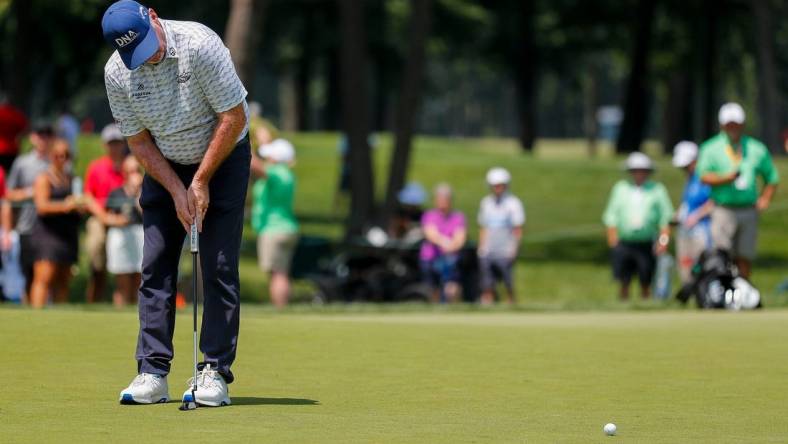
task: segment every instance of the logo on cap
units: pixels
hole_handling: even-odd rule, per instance
[[[115,39],[115,43],[117,44],[119,48],[125,47],[127,45],[131,43],[138,37],[139,33],[132,31],[134,30],[129,30],[127,33]]]

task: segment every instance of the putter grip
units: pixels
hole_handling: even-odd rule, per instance
[[[192,223],[190,230],[190,253],[198,253],[199,247],[199,235],[197,229],[197,225]]]

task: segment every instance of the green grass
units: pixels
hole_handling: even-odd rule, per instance
[[[278,314],[249,305],[243,309],[235,383],[230,387],[235,406],[180,413],[177,402],[151,406],[120,406],[116,396],[136,372],[133,356],[137,327],[136,313],[129,311],[66,309],[34,311],[0,307],[0,338],[4,338],[3,387],[0,398],[0,440],[5,443],[28,442],[325,442],[428,443],[493,442],[591,443],[595,442],[704,443],[783,442],[788,434],[788,410],[784,389],[788,311],[776,310],[748,313],[693,312],[611,313],[507,313],[470,310],[460,313],[437,309],[425,313],[377,314]],[[190,310],[179,313],[175,339],[176,355],[169,381],[171,395],[178,399],[191,372]],[[606,439],[601,428],[607,421],[618,424],[619,436]]]
[[[511,188],[524,201],[528,215],[522,251],[515,273],[521,304],[526,307],[554,309],[615,307],[615,285],[612,281],[601,223],[601,214],[612,185],[622,177],[622,158],[612,157],[610,145],[601,144],[599,157],[588,158],[582,140],[540,140],[535,155],[523,154],[512,139],[458,139],[431,137],[417,137],[409,179],[419,181],[429,189],[439,182],[447,181],[455,188],[456,206],[468,215],[471,239],[477,238],[476,215],[479,201],[487,191],[483,180],[487,168],[499,165],[507,167],[515,177]],[[299,180],[296,198],[296,211],[302,225],[302,234],[340,239],[343,231],[344,208],[341,199],[336,206],[335,192],[339,167],[337,148],[338,135],[331,133],[301,133],[288,135],[297,148],[298,160],[295,170]],[[763,215],[760,226],[759,257],[755,266],[754,282],[761,289],[767,306],[788,306],[788,293],[777,293],[776,288],[788,275],[788,193],[784,189],[778,192],[772,209]],[[256,267],[254,235],[247,225],[242,255],[242,298],[247,301],[267,301],[266,277]],[[671,166],[668,157],[659,157],[656,178],[666,184],[675,204],[679,200],[684,181],[683,174]],[[382,198],[392,138],[385,134],[378,137],[379,145],[374,151],[375,172],[378,195]],[[97,138],[84,138],[77,171],[84,171],[88,159],[101,151]],[[76,301],[83,300],[86,266],[84,261],[71,298]],[[307,281],[296,282],[295,300],[310,301],[311,286]],[[788,177],[788,159],[780,158],[777,162],[784,182]],[[654,144],[648,144],[647,149],[656,153]]]

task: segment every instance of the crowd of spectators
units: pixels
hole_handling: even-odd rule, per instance
[[[66,112],[59,117],[55,127],[44,124],[30,126],[23,113],[4,102],[0,106],[0,185],[2,234],[0,241],[3,251],[19,251],[19,269],[26,285],[20,297],[34,307],[66,300],[79,249],[79,227],[85,218],[85,246],[89,267],[86,299],[89,303],[101,301],[106,290],[108,275],[114,276],[113,303],[118,306],[135,303],[141,278],[143,232],[140,199],[143,172],[139,162],[130,154],[124,138],[113,123],[100,132],[106,154],[90,162],[86,171],[84,191],[81,180],[72,174],[79,124]],[[633,152],[625,161],[626,176],[614,185],[603,214],[614,277],[619,284],[619,298],[628,299],[631,279],[638,277],[641,298],[650,298],[658,256],[668,253],[673,233],[679,274],[682,284],[692,280],[692,269],[703,252],[717,247],[731,253],[742,277],[749,278],[756,245],[758,214],[768,208],[780,179],[764,144],[744,134],[745,113],[739,104],[727,103],[719,111],[720,132],[699,146],[687,140],[674,146],[672,164],[685,172],[687,180],[676,212],[664,185],[654,179],[655,164],[645,153]],[[259,270],[268,274],[272,304],[286,306],[290,296],[290,268],[299,238],[299,225],[293,209],[296,184],[293,168],[296,159],[294,145],[279,136],[273,126],[253,115],[250,132],[254,155],[252,159],[251,226],[257,236]],[[460,260],[468,238],[467,217],[453,206],[454,190],[444,182],[433,189],[433,208],[424,209],[428,194],[419,183],[408,183],[398,194],[399,207],[390,220],[387,237],[418,249],[419,271],[436,304],[463,301]],[[490,304],[503,299],[497,290],[502,283],[506,303],[517,301],[513,276],[526,220],[523,203],[510,191],[511,175],[505,168],[490,168],[485,178],[490,192],[480,201],[477,218],[479,230],[475,256],[479,274],[479,303]],[[20,156],[20,137],[28,133],[31,149]]]

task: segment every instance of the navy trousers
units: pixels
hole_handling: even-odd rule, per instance
[[[217,170],[209,184],[210,201],[200,237],[200,260],[203,282],[203,313],[199,347],[204,359],[200,366],[210,363],[230,383],[235,379],[230,369],[235,358],[239,327],[240,301],[239,256],[243,225],[244,206],[249,178],[251,153],[248,137],[237,144],[233,151]],[[174,355],[172,342],[175,323],[175,303],[179,263],[186,233],[176,214],[174,203],[169,192],[149,175],[145,175],[140,202],[143,212],[144,238],[142,280],[138,295],[140,328],[136,354],[139,372],[167,375],[170,370],[170,363]],[[173,169],[187,189],[199,165],[182,165],[171,163]]]

